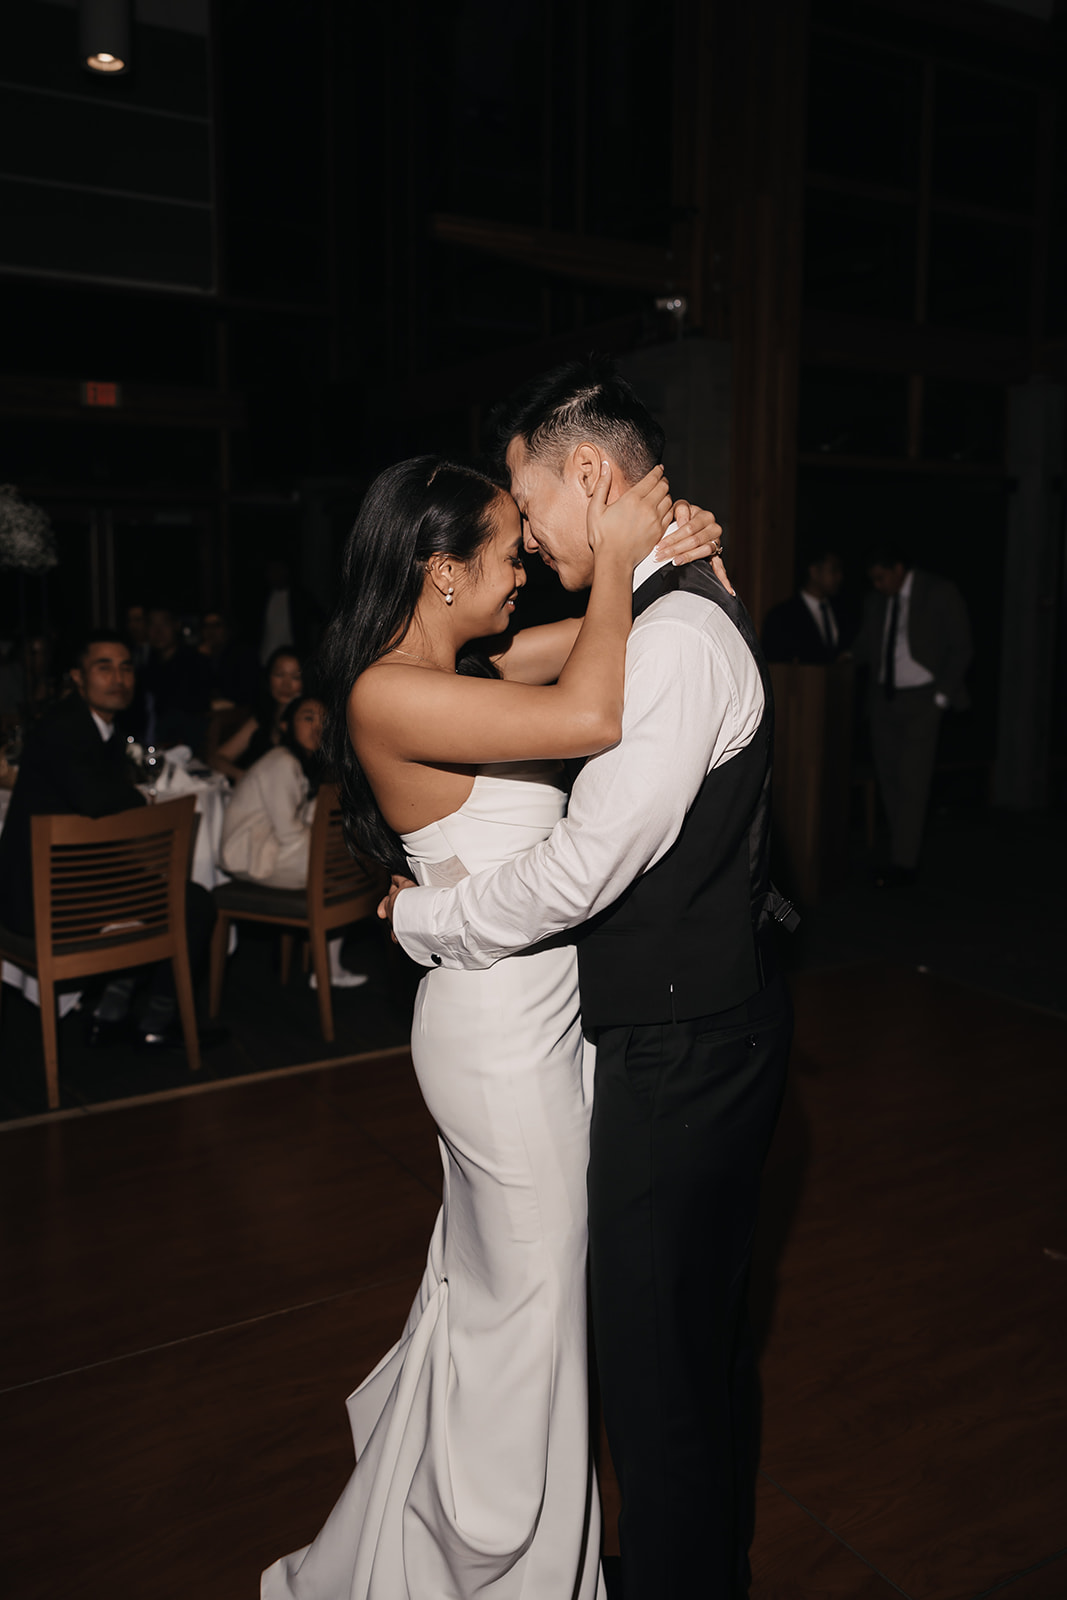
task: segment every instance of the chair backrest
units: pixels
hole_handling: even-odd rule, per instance
[[[381,891],[386,876],[378,865],[364,857],[351,855],[344,837],[338,786],[332,783],[323,783],[318,790],[309,850],[308,893],[309,906],[316,901],[326,907]]]
[[[176,933],[184,939],[185,885],[196,796],[189,795],[97,819],[68,815],[35,816],[32,820],[34,903],[38,952],[58,958],[77,954],[79,959],[129,943],[153,942]]]

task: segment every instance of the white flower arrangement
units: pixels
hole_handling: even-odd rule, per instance
[[[58,564],[55,536],[47,513],[37,505],[24,501],[14,485],[0,485],[0,568],[11,568],[25,573],[42,574]]]

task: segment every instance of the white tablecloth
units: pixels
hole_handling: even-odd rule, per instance
[[[195,792],[199,821],[190,873],[191,879],[209,890],[229,880],[219,865],[223,820],[231,789],[226,778],[216,773],[192,774],[182,769],[167,766],[156,788],[155,804],[161,805],[183,793]],[[0,964],[0,980],[21,991],[32,1004],[39,1005],[39,991],[36,977],[8,961]],[[61,1018],[78,1005],[81,992],[65,992],[58,997],[59,1014]],[[11,791],[0,790],[0,831],[3,826]]]
[[[166,775],[155,791],[155,805],[163,805],[169,799],[191,792],[196,794],[196,809],[199,819],[190,874],[191,879],[209,890],[230,879],[219,865],[223,819],[231,791],[229,781],[220,774],[192,775],[186,772],[176,772],[168,784]]]

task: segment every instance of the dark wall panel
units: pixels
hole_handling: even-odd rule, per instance
[[[5,47],[0,73],[0,268],[90,280],[105,279],[208,291],[214,286],[213,198],[208,41],[203,37],[167,28],[135,24],[130,74],[115,78],[87,73],[79,64],[77,9],[29,0],[9,0],[4,9]]]

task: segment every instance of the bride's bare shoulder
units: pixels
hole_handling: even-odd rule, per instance
[[[361,720],[388,721],[404,708],[423,700],[429,687],[428,679],[443,677],[440,673],[430,672],[416,664],[384,658],[368,666],[354,682],[349,694],[347,705],[349,719],[358,716]]]
[[[411,675],[418,671],[418,667],[387,657],[379,659],[363,670],[353,683],[349,699],[359,701],[370,698],[377,699],[383,694],[394,693],[398,686],[403,694],[410,685]]]

